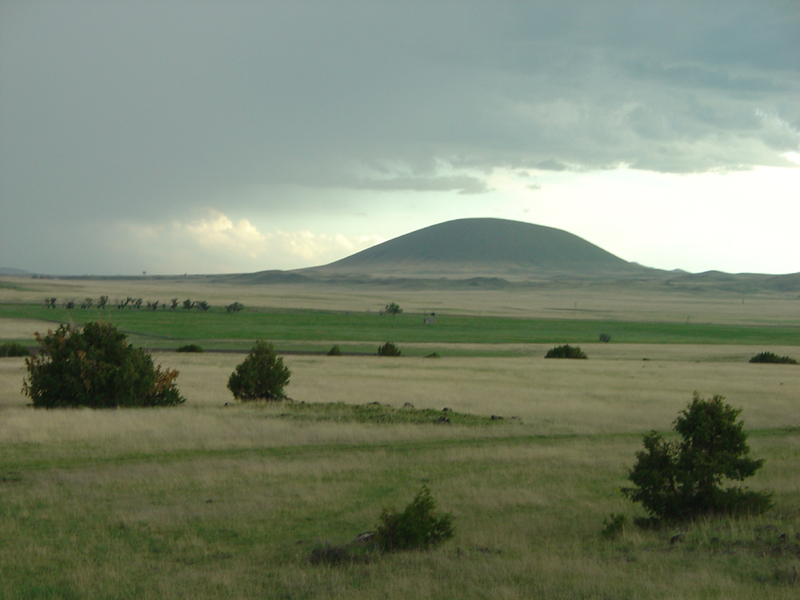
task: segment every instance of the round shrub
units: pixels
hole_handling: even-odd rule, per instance
[[[237,400],[243,401],[266,400],[271,401],[284,399],[284,387],[288,385],[291,374],[291,370],[283,365],[283,359],[276,354],[272,344],[259,340],[255,344],[249,354],[242,363],[238,365],[230,377],[227,386]]]
[[[23,393],[31,398],[34,407],[50,408],[79,406],[96,408],[169,406],[185,402],[174,384],[178,371],[167,369],[162,372],[160,366],[155,366],[149,354],[127,342],[126,335],[110,324],[90,322],[81,329],[62,324],[55,332],[50,331],[44,336],[36,332],[36,339],[41,347],[39,353],[26,359],[27,375],[23,383]]]
[[[204,351],[202,347],[196,344],[188,344],[180,346],[176,350],[176,352],[183,353],[203,353]]]
[[[382,356],[396,357],[401,355],[401,351],[391,342],[387,341],[386,343],[378,348],[377,355]]]
[[[557,358],[580,359],[587,359],[587,355],[578,347],[572,347],[568,345],[564,345],[562,346],[554,347],[546,353],[545,358]]]
[[[341,350],[339,346],[338,345],[334,345],[327,353],[328,356],[341,356]]]

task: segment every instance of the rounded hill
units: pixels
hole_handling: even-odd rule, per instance
[[[327,273],[383,275],[411,277],[452,276],[501,276],[515,279],[563,276],[593,277],[611,274],[640,274],[647,268],[625,261],[579,237],[559,229],[510,220],[487,218],[472,218],[451,221],[424,228],[398,237],[314,270]]]

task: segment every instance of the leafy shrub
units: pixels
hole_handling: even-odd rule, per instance
[[[284,387],[288,385],[291,374],[291,370],[283,365],[283,359],[276,354],[272,344],[259,340],[254,345],[249,354],[242,363],[238,365],[230,377],[227,386],[236,399],[243,401],[264,400],[281,400],[284,396]]]
[[[376,540],[379,548],[385,552],[400,550],[431,547],[453,537],[454,531],[452,515],[448,513],[438,517],[434,511],[436,504],[428,487],[424,485],[412,502],[401,513],[383,509],[376,531]]]
[[[238,301],[226,306],[226,312],[230,313],[234,313],[242,311],[244,309],[244,305],[240,303]]]
[[[603,343],[609,343],[611,339],[611,335],[607,333],[601,333],[599,337],[599,341]]]
[[[391,342],[387,341],[384,345],[378,347],[377,356],[383,356],[396,357],[401,355],[401,351]]]
[[[34,406],[47,408],[84,406],[94,408],[171,406],[185,402],[173,383],[179,372],[168,369],[162,372],[160,366],[155,366],[149,354],[127,343],[125,334],[109,324],[90,322],[80,329],[65,325],[43,336],[36,332],[36,339],[41,347],[39,353],[26,359],[27,375],[23,383],[23,393],[30,397]]]
[[[722,489],[721,484],[724,478],[740,481],[753,475],[763,464],[763,460],[754,460],[747,457],[749,450],[742,422],[735,422],[741,411],[723,403],[724,397],[716,395],[710,400],[701,399],[695,391],[693,401],[675,420],[674,430],[681,436],[681,440],[668,442],[658,432],[652,431],[644,435],[644,449],[636,453],[637,462],[629,472],[628,479],[636,486],[622,489],[623,494],[634,502],[639,502],[655,521],[681,521],[708,514],[757,514],[766,511],[772,504],[770,494],[749,491],[738,487]]]
[[[546,353],[545,358],[557,358],[580,359],[587,359],[587,355],[578,347],[572,347],[568,345],[561,345],[563,346],[554,347]]]
[[[798,364],[796,360],[786,356],[780,357],[773,353],[769,352],[762,352],[752,357],[749,361],[751,363],[763,363],[786,364]]]
[[[402,309],[397,303],[391,302],[385,306],[384,310],[384,314],[395,315],[402,313]]]
[[[185,353],[200,353],[204,352],[203,348],[196,344],[188,344],[180,346],[176,350],[176,352]]]
[[[30,356],[30,352],[27,347],[17,342],[8,342],[0,345],[0,357],[17,357]]]
[[[328,356],[341,356],[341,350],[339,346],[338,345],[334,345],[327,353]]]

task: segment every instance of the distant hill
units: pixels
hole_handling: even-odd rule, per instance
[[[455,220],[427,227],[393,239],[327,265],[300,271],[309,274],[329,274],[410,277],[501,277],[513,280],[567,278],[592,278],[609,275],[642,275],[651,270],[634,263],[630,263],[575,235],[559,229],[510,220],[486,218]]]
[[[518,221],[488,218],[454,220],[424,228],[398,237],[327,265],[291,271],[272,271],[212,276],[213,281],[250,284],[268,284],[319,283],[353,285],[367,284],[402,289],[503,289],[525,286],[589,284],[598,289],[603,286],[658,289],[696,294],[723,292],[737,294],[767,292],[800,293],[800,273],[783,275],[752,274],[731,274],[714,271],[695,274],[680,270],[668,271],[646,267],[624,260],[577,236],[562,230]]]

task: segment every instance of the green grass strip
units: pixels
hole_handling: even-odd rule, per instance
[[[217,339],[227,343],[257,339],[294,341],[383,342],[389,340],[396,343],[596,343],[601,333],[610,334],[612,343],[787,345],[800,345],[800,326],[770,326],[675,322],[635,322],[595,320],[535,319],[437,314],[435,325],[424,325],[422,315],[404,313],[396,316],[381,315],[376,313],[299,310],[264,310],[250,309],[237,313],[227,313],[220,307],[204,312],[183,309],[150,311],[143,309],[48,309],[43,306],[27,304],[0,304],[0,318],[26,318],[80,324],[101,319],[115,325],[133,337],[137,344],[146,345],[152,342],[165,348],[172,342],[209,342]]]

